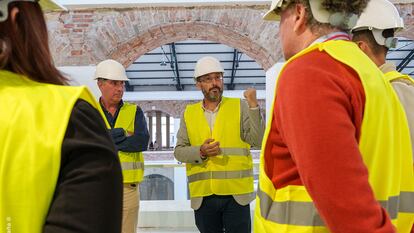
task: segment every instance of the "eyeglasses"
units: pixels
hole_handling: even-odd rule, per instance
[[[219,82],[220,82],[224,79],[223,78],[222,76],[216,76],[214,77],[210,76],[206,76],[208,77],[203,77],[198,80],[200,82],[208,83],[212,83],[214,81],[212,80]]]
[[[125,81],[109,80],[105,80],[105,83],[106,81],[109,85],[114,86],[119,86],[124,87],[125,85]]]

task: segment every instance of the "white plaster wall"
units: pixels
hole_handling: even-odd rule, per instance
[[[178,132],[180,125],[181,119],[179,118],[174,118],[174,133],[175,139],[173,144],[171,145],[174,147],[175,147],[177,139],[176,136]]]
[[[98,100],[101,95],[101,94],[95,80],[93,78],[96,67],[97,66],[69,66],[65,67],[58,67],[59,70],[67,77],[71,80],[70,84],[73,86],[77,86],[84,85],[88,87],[97,100]]]
[[[203,97],[201,91],[185,91],[181,92],[177,91],[170,91],[158,92],[155,91],[151,92],[125,92],[123,99],[126,101],[134,101],[157,100],[201,100]],[[59,67],[59,70],[63,72],[70,80],[72,80],[70,84],[74,86],[83,85],[87,86],[92,92],[94,96],[98,99],[101,95],[95,80],[93,78],[96,66],[66,66],[64,67]],[[243,98],[243,90],[226,91],[226,89],[223,94],[224,96],[231,97]],[[257,99],[266,99],[266,91],[262,90],[257,90]]]
[[[124,100],[129,101],[135,101],[156,100],[199,100],[203,99],[202,91],[168,91],[158,92],[152,91],[154,92],[125,92],[124,96]],[[243,90],[236,90],[232,91],[226,90],[222,94],[227,97],[243,98]],[[266,99],[266,90],[257,90],[257,99]]]
[[[277,63],[268,70],[266,72],[266,116],[272,116],[270,115],[269,115],[273,101],[275,92],[276,81],[282,68],[284,64],[285,63]]]

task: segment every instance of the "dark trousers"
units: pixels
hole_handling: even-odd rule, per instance
[[[213,196],[204,197],[201,207],[197,210],[195,210],[195,219],[197,227],[201,233],[251,233],[250,205],[242,206],[237,203],[232,196],[225,196],[211,195]]]

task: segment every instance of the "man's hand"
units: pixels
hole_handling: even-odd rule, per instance
[[[201,145],[200,149],[201,155],[205,157],[217,156],[218,155],[221,153],[221,150],[219,146],[221,144],[217,141],[218,142],[214,142],[214,139],[208,139]],[[213,142],[215,143],[212,143]]]
[[[109,132],[111,136],[114,143],[117,144],[125,140],[126,134],[124,129],[122,128],[112,128],[114,129],[109,129]]]
[[[244,97],[245,97],[248,104],[250,108],[254,108],[258,106],[258,104],[256,94],[256,89],[254,88],[248,88],[248,89],[244,91]]]

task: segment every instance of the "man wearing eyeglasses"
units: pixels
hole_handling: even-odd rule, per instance
[[[219,232],[234,233],[251,233],[250,209],[249,204],[254,198],[252,159],[250,152],[250,146],[259,147],[264,133],[264,124],[257,101],[255,89],[249,88],[244,93],[246,101],[235,98],[222,97],[224,84],[223,79],[224,70],[218,60],[213,57],[202,57],[196,64],[194,76],[197,89],[201,90],[204,96],[203,100],[195,104],[191,104],[186,107],[177,136],[177,142],[174,154],[177,160],[186,163],[187,175],[191,200],[191,206],[195,211],[195,221],[200,233],[215,233]]]

